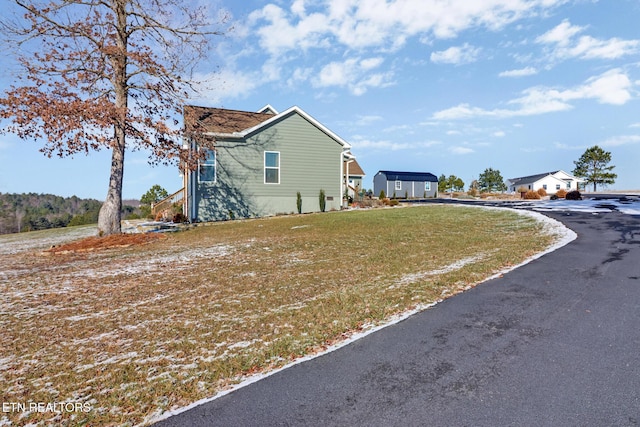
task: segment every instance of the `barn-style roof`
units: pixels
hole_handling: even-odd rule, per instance
[[[414,172],[392,171],[379,171],[378,174],[385,174],[387,181],[404,181],[427,182],[438,182],[438,178],[434,174],[426,172]]]

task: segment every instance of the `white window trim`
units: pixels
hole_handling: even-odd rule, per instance
[[[431,183],[430,181],[426,181],[425,184],[425,191],[431,191]]]
[[[281,180],[281,155],[279,151],[265,151],[264,153],[263,164],[264,168],[263,175],[264,184],[271,185],[279,185]],[[266,158],[268,153],[274,153],[278,155],[277,160],[278,158],[278,163],[277,167],[269,166],[266,165]],[[266,173],[267,169],[275,169],[279,172],[277,173],[278,181],[276,182],[267,182],[266,177]]]
[[[205,151],[209,151],[214,153],[214,160],[213,164],[202,163],[202,160],[198,160],[198,182],[215,183],[217,182],[217,151],[208,149],[202,149]],[[213,180],[201,180],[201,167],[213,168]]]
[[[400,180],[396,180],[394,189],[397,191],[402,190],[402,181]]]

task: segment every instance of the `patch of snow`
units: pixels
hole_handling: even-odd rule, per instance
[[[398,284],[403,285],[414,283],[427,277],[432,276],[443,274],[458,270],[466,266],[466,265],[481,261],[486,255],[480,254],[475,256],[462,259],[440,269],[427,271],[416,273],[404,275],[398,282]]]

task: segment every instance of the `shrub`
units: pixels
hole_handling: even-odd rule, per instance
[[[578,190],[574,190],[569,192],[568,192],[565,197],[566,200],[582,200],[581,194]]]
[[[395,206],[399,205],[399,200],[395,199],[391,199],[393,200],[390,200],[389,205],[391,206]]]
[[[381,190],[379,195],[379,199],[382,200],[386,198],[386,195],[384,190]]]
[[[175,223],[186,223],[187,221],[187,219],[183,213],[177,213],[173,215],[172,222]]]
[[[548,196],[547,195],[547,193],[545,189],[543,188],[541,188],[537,190],[537,193],[542,197]]]
[[[299,192],[297,192],[297,198],[296,202],[298,214],[301,214],[302,212],[302,200],[301,193]]]
[[[530,190],[525,193],[524,198],[525,199],[533,200],[534,199],[541,199],[541,195],[537,192],[532,190]]]
[[[556,198],[565,198],[567,194],[567,191],[565,189],[561,189],[557,191],[555,195],[558,197]]]
[[[319,204],[320,210],[321,212],[325,212],[326,208],[326,197],[325,192],[322,188],[319,193]]]
[[[386,197],[382,199],[381,198],[381,203],[382,201],[383,205],[390,206],[391,202],[391,199],[390,199]]]

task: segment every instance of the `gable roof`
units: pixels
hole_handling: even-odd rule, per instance
[[[273,110],[266,107],[259,112],[255,113],[244,111],[205,107],[192,106],[186,105],[183,110],[184,118],[185,132],[190,133],[206,133],[229,134],[237,133],[260,124],[274,116]]]
[[[434,174],[426,172],[410,172],[388,171],[379,171],[378,174],[384,174],[387,180],[400,181],[434,182],[438,182],[438,178]]]
[[[348,163],[349,171],[349,176],[365,176],[366,174],[356,160],[354,159],[353,161]],[[343,173],[346,173],[347,166],[347,162],[343,162],[344,166],[343,167]]]
[[[274,108],[268,105],[256,113],[236,110],[231,110],[216,108],[189,106],[184,106],[185,133],[201,133],[207,136],[222,138],[240,139],[245,138],[277,121],[281,120],[294,114],[298,114],[339,144],[346,150],[352,148],[350,144],[298,107],[294,106],[281,113],[276,113]]]
[[[578,178],[561,170],[555,171],[533,175],[522,177],[508,179],[511,185],[520,185],[525,184],[534,183],[546,177],[551,176],[557,179],[563,181],[567,179],[556,176],[557,174],[561,173],[569,177],[573,180],[582,181]]]

